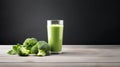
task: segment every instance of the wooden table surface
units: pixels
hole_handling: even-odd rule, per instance
[[[34,67],[32,66],[37,67],[41,67],[39,66],[45,67],[49,67],[47,66],[52,67],[120,67],[120,45],[63,45],[63,51],[62,49],[63,53],[61,54],[53,54],[49,56],[41,57],[34,56],[22,57],[15,55],[9,55],[6,53],[11,47],[11,45],[0,45],[0,67]]]

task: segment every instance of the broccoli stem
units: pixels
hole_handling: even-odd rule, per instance
[[[45,51],[42,50],[38,50],[37,56],[45,56],[46,55]]]

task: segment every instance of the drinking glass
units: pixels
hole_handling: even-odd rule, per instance
[[[47,20],[47,27],[48,41],[49,46],[50,44],[51,49],[51,53],[61,53],[62,51],[63,37],[63,31],[64,25],[63,24],[63,20]]]

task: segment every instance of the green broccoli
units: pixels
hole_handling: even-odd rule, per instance
[[[15,55],[18,54],[18,49],[22,47],[21,44],[18,43],[17,45],[13,45],[11,51],[10,49],[7,53],[11,55]]]
[[[31,49],[31,54],[37,54],[38,52],[38,45],[34,45]]]
[[[37,39],[35,38],[28,38],[24,41],[23,45],[26,49],[31,50],[32,47],[37,43]]]
[[[10,49],[7,53],[10,55],[16,55],[18,53],[16,51],[11,49],[11,51]]]
[[[38,51],[41,50],[43,50],[46,54],[44,55],[50,55],[50,47],[47,42],[43,41],[39,41],[39,43],[38,41],[36,45],[38,45]],[[40,53],[39,51],[38,53]]]
[[[43,41],[39,41],[35,44],[37,45],[34,45],[31,49],[31,53],[33,54],[37,54],[39,57],[43,52],[43,55],[50,55],[50,47],[47,42]]]
[[[25,48],[26,47],[22,47],[18,49],[18,55],[21,56],[29,56],[30,51]]]

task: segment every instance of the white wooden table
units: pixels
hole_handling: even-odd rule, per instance
[[[0,67],[34,67],[32,66],[37,67],[41,67],[39,66],[44,67],[120,67],[120,45],[63,45],[63,52],[62,54],[58,54],[54,55],[53,54],[49,56],[41,57],[34,56],[22,57],[15,55],[9,55],[6,53],[11,47],[11,45],[0,45]]]

